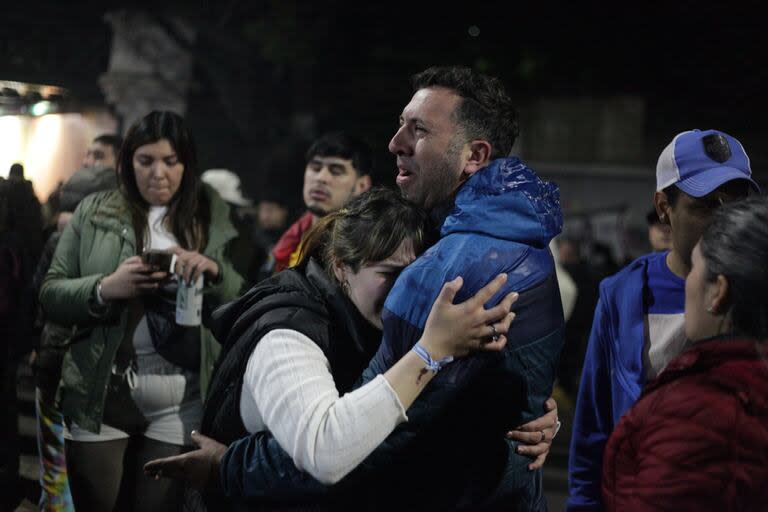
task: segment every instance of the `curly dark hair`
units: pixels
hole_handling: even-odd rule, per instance
[[[470,139],[481,139],[489,141],[492,148],[491,159],[508,156],[519,133],[518,114],[501,80],[477,72],[467,67],[449,66],[451,67],[431,67],[415,75],[411,78],[414,91],[430,87],[443,87],[455,91],[463,100],[454,113],[456,121],[463,130],[465,136]]]

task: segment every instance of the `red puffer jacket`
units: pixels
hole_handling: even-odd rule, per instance
[[[622,419],[609,439],[604,456],[602,487],[605,507],[610,511],[768,511],[768,370],[767,345],[758,346],[755,341],[720,337],[699,343],[672,361],[658,379],[649,384],[636,404]]]

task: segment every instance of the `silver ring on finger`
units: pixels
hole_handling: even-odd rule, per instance
[[[490,324],[489,326],[491,330],[491,338],[494,342],[499,340],[499,335],[496,328],[494,324]]]
[[[544,442],[546,438],[546,435],[544,431],[542,429],[541,432],[540,430],[541,438],[539,442],[540,443]]]

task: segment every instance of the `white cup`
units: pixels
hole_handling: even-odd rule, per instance
[[[203,275],[200,275],[196,281],[191,284],[185,281],[181,275],[177,274],[178,280],[178,287],[176,301],[176,310],[175,319],[177,324],[187,326],[199,326],[201,322],[203,298]],[[171,268],[175,270],[176,256],[172,258]]]

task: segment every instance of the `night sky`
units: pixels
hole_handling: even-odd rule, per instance
[[[345,127],[360,131],[386,158],[384,146],[411,91],[406,77],[432,64],[464,64],[501,77],[520,102],[537,97],[576,97],[630,94],[646,99],[646,131],[650,139],[669,140],[674,133],[694,127],[714,127],[740,135],[753,156],[755,167],[768,165],[763,141],[768,134],[768,100],[762,90],[766,81],[766,31],[756,3],[650,2],[606,6],[595,2],[461,2],[450,8],[447,2],[355,2],[241,1],[209,3],[172,2],[162,11],[147,7],[158,18],[182,14],[200,27],[195,49],[198,65],[188,116],[198,135],[203,163],[215,154],[218,164],[239,168],[258,165],[281,166],[286,159],[265,154],[303,153],[302,141],[291,141],[290,119],[296,112],[311,112],[315,117],[315,132]],[[110,29],[103,21],[103,12],[119,6],[141,8],[142,4],[110,3],[55,3],[50,0],[6,9],[0,28],[0,78],[64,86],[85,102],[103,102],[96,79],[108,66]],[[216,97],[215,80],[228,80],[229,99]],[[222,138],[229,141],[222,152]]]

